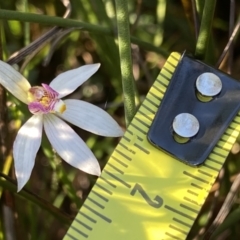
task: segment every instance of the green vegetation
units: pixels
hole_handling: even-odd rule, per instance
[[[39,85],[43,82],[48,83],[59,73],[87,64],[101,62],[101,67],[92,77],[73,93],[71,97],[87,101],[104,109],[125,129],[133,117],[137,108],[148,91],[162,67],[169,53],[176,51],[181,52],[186,51],[215,67],[239,18],[240,3],[236,1],[236,6],[232,8],[234,1],[174,0],[71,0],[71,12],[67,18],[63,18],[67,8],[58,0],[7,0],[0,2],[0,54],[3,61],[8,61],[11,55],[25,47],[55,26],[61,27],[61,34],[54,34],[50,41],[44,43],[37,49],[31,49],[27,56],[19,61],[14,58],[17,63],[16,67],[30,81],[31,85]],[[19,240],[34,239],[32,240],[62,239],[71,223],[97,179],[68,165],[58,157],[45,136],[37,157],[31,177],[24,189],[17,194],[12,155],[12,147],[17,131],[30,115],[26,106],[0,87],[0,166],[1,170],[0,187],[0,239],[7,239],[7,233]],[[189,235],[189,240],[196,238],[200,239],[219,211],[240,168],[240,144],[236,142],[227,160]],[[106,138],[91,134],[81,129],[73,127],[93,152],[103,168],[118,142],[117,138]],[[231,212],[215,234],[219,233],[227,235],[225,239],[240,239],[239,220],[239,198],[235,202],[231,207]],[[219,68],[239,80],[240,44],[236,33],[233,46],[228,49],[226,57],[222,60]],[[192,4],[196,4],[196,13]]]

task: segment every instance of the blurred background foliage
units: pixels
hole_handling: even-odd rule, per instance
[[[39,151],[31,177],[22,194],[16,194],[6,189],[2,179],[0,183],[1,208],[0,239],[16,239],[20,240],[33,239],[41,240],[52,239],[56,240],[62,239],[72,220],[88,194],[96,179],[69,166],[60,160],[51,147],[45,136],[42,146]],[[119,55],[118,51],[117,40],[114,36],[84,31],[80,29],[73,29],[61,37],[55,47],[51,42],[46,45],[27,62],[23,61],[18,65],[19,70],[28,78],[32,85],[38,85],[43,82],[48,83],[59,73],[85,64],[101,62],[101,68],[92,78],[71,95],[72,98],[85,100],[103,108],[113,116],[123,128],[125,128]],[[128,0],[130,28],[131,35],[156,47],[160,51],[147,51],[144,46],[132,44],[133,72],[140,101],[142,101],[166,60],[168,53],[174,51],[194,53],[196,45],[196,35],[189,0]],[[213,187],[198,218],[189,235],[189,239],[198,239],[214,218],[219,210],[240,168],[239,153],[240,148],[237,142],[228,158],[219,178]],[[4,60],[8,59],[12,54],[37,39],[53,26],[42,25],[37,23],[29,23],[1,20]],[[72,11],[70,18],[89,23],[110,28],[116,33],[116,25],[115,4],[113,0],[71,0]],[[28,119],[29,114],[26,108],[12,96],[7,95],[7,126],[5,126],[3,135],[5,140],[4,158],[0,157],[1,171],[15,180],[12,164],[11,147],[18,128]],[[213,22],[211,39],[206,60],[210,65],[215,65],[229,39],[230,0],[225,0],[217,1]],[[4,9],[42,14],[53,16],[64,16],[65,8],[60,0],[0,0],[0,8]],[[78,128],[73,127],[76,132],[85,140],[96,156],[102,168],[116,146],[118,139],[98,137]],[[225,58],[221,67],[222,71],[228,71],[236,79],[240,79],[240,41],[234,42],[234,50],[230,56],[230,66]],[[221,239],[240,239],[239,217],[225,231]],[[240,6],[240,2],[236,1],[233,19],[237,22]],[[38,203],[31,202],[31,194],[36,194],[41,198],[38,202],[44,202],[43,206]],[[196,0],[200,20],[204,0]],[[54,215],[55,210],[47,205],[52,205],[59,209],[58,215]],[[232,209],[238,209],[240,199],[237,199]],[[46,65],[46,57],[53,53]]]

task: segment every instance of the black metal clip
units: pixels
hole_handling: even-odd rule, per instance
[[[227,128],[240,109],[240,83],[226,74],[184,54],[181,59],[170,82],[159,109],[151,126],[148,134],[148,138],[151,143],[167,152],[182,161],[190,165],[200,165],[205,161]],[[197,80],[202,73],[207,73],[220,79],[220,89],[213,95],[205,96],[205,93],[200,90],[197,85]],[[193,127],[193,136],[188,135],[190,127]],[[187,113],[187,118],[180,114]],[[188,116],[193,117],[193,121],[188,119]],[[186,131],[182,133],[182,126]]]

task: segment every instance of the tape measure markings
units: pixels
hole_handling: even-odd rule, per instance
[[[210,182],[205,179],[198,176],[192,174],[186,171],[183,171],[183,174],[196,180],[200,181],[204,183],[209,184]]]
[[[118,177],[112,173],[106,170],[104,170],[105,173],[113,178],[119,182],[123,185],[128,188],[131,188],[131,185],[126,182]]]
[[[187,191],[190,195],[191,194],[195,196],[198,196],[199,194],[193,191],[188,189]]]
[[[153,91],[152,91],[148,93],[154,97],[152,98],[156,98],[154,99],[158,100],[159,103],[161,103],[161,97],[159,96],[158,98],[158,95],[162,95],[163,96],[160,91],[157,90],[159,89],[153,88]]]
[[[218,175],[218,173],[221,168],[216,168],[212,166],[208,165],[208,163],[206,163],[201,166],[204,168],[206,168],[207,171],[210,169],[216,172],[217,172]]]
[[[97,206],[101,208],[102,209],[106,208],[105,207],[99,203],[97,202],[93,199],[89,197],[88,199]]]
[[[82,222],[78,221],[80,224],[89,230],[92,231],[92,228],[91,228]],[[86,234],[80,230],[76,228],[74,230],[81,234],[82,235],[86,237],[87,237],[87,234]]]
[[[193,227],[191,225],[176,218],[171,219],[175,222],[176,222],[189,228]]]
[[[114,156],[112,156],[113,160],[114,160],[121,165],[126,168],[128,167],[128,165],[120,160]]]
[[[191,183],[190,185],[201,190],[205,189],[204,188],[194,183]]]
[[[124,135],[122,138],[129,142],[132,141]]]
[[[227,130],[225,133],[227,137],[231,137],[232,135],[232,130],[228,129]]]
[[[230,142],[228,143],[223,142],[225,141],[220,140],[216,146],[220,147],[221,148],[226,147],[230,147],[234,144]]]
[[[215,151],[213,152],[216,152],[220,154],[225,158],[228,154],[228,150],[227,152],[226,149],[224,149],[226,146],[219,147],[218,144],[217,144],[213,150]],[[231,142],[231,138],[230,136],[230,140]]]
[[[91,192],[104,201],[107,202],[110,200],[108,199],[105,197],[104,197],[100,194],[92,189]]]
[[[156,100],[161,101],[161,98],[156,96],[153,92],[149,92],[149,94],[153,96]]]
[[[204,163],[200,168],[193,168],[183,164],[169,156],[154,148],[147,140],[147,133],[160,104],[162,95],[165,92],[174,71],[179,62],[180,55],[174,52],[169,58],[143,103],[140,107],[124,136],[115,150],[93,189],[89,195],[68,232],[65,240],[72,239],[79,235],[78,239],[90,237],[90,232],[92,239],[99,238],[103,228],[107,230],[101,235],[106,238],[106,232],[110,238],[118,240],[122,239],[121,225],[127,228],[126,223],[131,224],[129,231],[136,229],[138,230],[133,233],[134,239],[146,239],[144,233],[140,233],[143,229],[150,230],[154,227],[158,233],[157,239],[165,240],[170,238],[182,240],[185,239],[205,200],[232,145],[239,131],[235,129],[240,121],[239,115],[230,126],[212,152]],[[150,206],[160,206],[153,200],[155,196],[163,197],[162,211],[152,211]],[[149,220],[151,223],[148,228],[139,228],[137,216],[143,221],[142,224],[147,224]],[[157,167],[152,177],[151,170],[157,164],[161,164],[163,160],[163,169]],[[161,221],[151,221],[151,216],[154,216]],[[138,194],[134,194],[137,185],[143,189],[137,190]],[[136,205],[138,206],[136,214],[132,214]],[[77,219],[86,224],[87,228],[77,221]],[[156,187],[160,182],[161,191]],[[149,236],[154,239],[154,231]],[[142,219],[141,216],[148,216],[147,219]],[[129,215],[129,219],[125,217],[127,212]],[[113,194],[106,193],[106,189]],[[143,174],[146,180],[142,181]],[[151,210],[150,215],[145,213]],[[161,218],[159,214],[165,214]],[[125,202],[129,205],[124,207]],[[111,223],[111,228],[107,227]],[[75,229],[80,230],[81,234]],[[152,159],[156,161],[147,161]],[[138,238],[134,237],[138,234]]]
[[[168,210],[174,213],[179,215],[180,216],[193,221],[196,219],[197,215],[195,212],[194,215],[192,211],[191,214],[191,216],[188,212],[187,214],[185,209],[178,210],[169,206],[170,205],[165,205],[164,207]]]
[[[87,237],[87,234],[86,234],[80,230],[74,227],[74,230],[80,234],[85,237]]]
[[[131,132],[128,128],[127,131],[125,132],[126,136],[129,132],[131,135],[134,135],[132,131]],[[134,136],[138,136],[136,137],[141,141],[143,141],[143,139],[137,135]],[[130,141],[132,141],[131,139]]]
[[[173,70],[172,72],[169,68],[171,68],[169,66],[171,65],[167,63],[165,67],[164,65],[163,72],[162,71],[163,75],[165,71],[169,74],[167,75],[171,75],[170,78],[173,74]]]
[[[162,84],[163,86],[167,88],[169,83],[171,79],[171,75],[170,77],[169,74],[164,68],[161,70],[161,73],[159,75],[162,77],[160,81],[159,80],[158,78],[158,83]]]
[[[107,179],[101,176],[100,177],[100,178],[114,188],[116,188],[116,185],[115,185],[107,180]]]
[[[126,160],[131,161],[132,159],[128,156],[127,156],[123,153],[120,151],[118,150],[120,149],[116,149],[116,153],[120,154],[123,158],[124,156],[124,159],[128,159]]]
[[[167,68],[170,70],[172,71],[170,72],[174,72],[177,64],[178,64],[179,60],[179,59],[174,58],[174,56],[172,56],[172,59],[175,59],[175,63],[174,61],[175,64],[173,64],[173,61],[168,61],[166,64]]]
[[[180,204],[179,206],[185,210],[187,210],[193,213],[199,214],[198,213],[200,209],[199,205],[197,206],[196,206],[191,202],[187,202],[193,204],[194,206],[193,207],[195,208],[192,208],[184,204]],[[183,200],[186,200],[184,198],[183,196]]]
[[[155,114],[155,112],[143,103],[142,104],[141,106],[145,108],[147,110],[152,114]]]
[[[166,205],[164,205],[164,208],[173,212],[181,216],[193,221],[195,220],[195,217],[190,216],[187,214],[177,210],[176,209],[171,207],[172,206]]]
[[[154,103],[151,99],[148,98],[144,99],[150,103],[150,104],[156,108],[158,107],[158,105]]]
[[[112,192],[109,190],[105,188],[98,183],[95,183],[96,185],[97,186],[110,195],[112,195]]]
[[[187,197],[183,197],[183,198],[185,201],[190,202],[195,205],[202,207],[203,206],[196,201],[192,200],[192,199]],[[196,195],[193,194],[194,196],[198,196],[198,194]],[[188,190],[187,193],[189,193]],[[192,194],[191,192],[190,194]],[[197,212],[198,212],[198,211],[197,210]]]
[[[161,80],[157,79],[156,80],[157,83],[160,84],[166,88],[167,88],[169,83],[170,79],[161,72],[160,72],[158,77],[161,77]]]
[[[170,227],[169,228],[179,232],[185,235],[187,235],[188,231],[189,231],[189,227],[188,229],[183,229],[185,230],[181,229],[185,227],[185,225],[181,226],[176,226],[172,224],[168,226]],[[176,238],[176,236],[175,236],[170,233],[166,232],[165,234],[170,236],[171,235],[172,235],[174,239],[179,239],[181,238]]]
[[[89,210],[94,214],[107,222],[110,223],[112,222],[112,220],[105,216],[101,214],[97,211],[92,208],[86,204],[84,204],[83,207],[87,208]]]
[[[182,171],[184,172],[182,173],[188,177],[193,178],[195,180],[201,181],[203,183],[208,184],[210,183],[206,180],[192,174],[186,171]]]
[[[148,150],[141,146],[136,143],[133,145],[138,148],[140,150],[144,152],[144,153],[149,155],[150,153]]]
[[[221,163],[222,158],[223,157],[213,153],[211,153],[208,158],[208,162],[211,161],[209,162],[213,162],[219,165],[221,165],[220,168],[222,167],[222,161]]]
[[[82,212],[79,211],[78,213],[84,217],[88,220],[93,223],[97,223],[98,222],[94,219],[90,217]]]
[[[213,150],[212,152],[216,155],[217,155],[222,158],[221,159],[221,160],[225,160],[225,157],[224,156],[226,155],[224,151],[225,150],[223,150],[220,148],[216,146]]]
[[[86,238],[87,236],[88,238],[88,235],[78,229],[74,227],[72,228],[81,235]],[[74,238],[72,239],[76,239],[76,240],[78,239]],[[72,236],[71,235],[71,237],[72,237]]]
[[[132,142],[133,144],[133,138],[130,142],[130,140],[123,139],[123,141],[121,142],[121,146],[120,144],[120,143],[118,144],[128,151],[132,154],[134,155],[137,153],[132,149],[130,149],[127,145],[131,144]],[[125,143],[123,144],[122,142],[123,142]]]
[[[162,74],[165,78],[165,80],[166,78],[168,82],[169,82],[173,74],[173,72],[171,72],[171,71],[167,69],[167,65],[165,66],[161,69],[161,76]],[[168,85],[168,83],[166,82],[167,87]]]
[[[110,163],[109,166],[114,169],[121,174],[124,174],[124,172],[115,166]],[[127,148],[126,147],[126,149],[127,149]]]
[[[150,151],[145,148],[137,143],[134,143],[133,146],[137,148],[143,152],[148,155],[150,154]]]
[[[173,235],[167,232],[166,231],[166,235],[175,239],[176,240],[183,240],[183,239],[176,237]]]
[[[222,168],[220,167],[221,168],[216,168],[212,166],[211,166],[207,163],[203,163],[203,167],[204,166],[217,172],[220,172],[218,171]],[[210,160],[210,159],[209,158],[209,160]]]
[[[180,204],[180,208],[181,207],[194,213],[198,214],[200,208],[198,204],[197,205],[198,209],[197,210],[190,207],[184,204]],[[196,207],[195,205],[194,207]],[[184,200],[184,197],[183,198]],[[191,202],[192,204],[192,201]]]
[[[143,136],[147,134],[148,127],[144,126],[146,125],[141,126],[141,124],[138,124],[137,121],[138,120],[134,121],[132,125],[131,126],[133,127],[140,132],[141,132],[141,133]],[[130,128],[131,130],[131,127]]]
[[[121,144],[119,143],[122,147],[123,147],[128,151],[129,151],[133,154],[137,153],[136,152],[130,149],[125,145],[122,143]],[[126,143],[127,145],[130,141],[127,143]]]
[[[164,94],[164,89],[163,91],[160,87],[156,86],[158,84],[154,85],[154,87],[153,88],[160,93],[159,95],[161,99],[163,98]],[[160,99],[159,101],[161,101]]]
[[[81,221],[77,219],[77,222],[83,226],[87,229],[91,231],[93,229]]]
[[[140,110],[139,109],[139,113],[150,121],[152,121],[152,118],[150,117]]]
[[[229,128],[233,130],[235,130],[238,126],[237,122],[233,120],[237,120],[235,119],[232,120],[234,121],[230,124]]]
[[[85,203],[84,204],[82,207],[82,208],[86,208],[87,209],[93,214],[90,215],[94,214],[96,218],[96,216],[97,216],[109,223],[112,221],[111,219],[101,214],[97,211],[90,207]],[[92,217],[89,217],[89,215],[79,211],[79,214],[85,218],[85,219],[90,221],[90,222],[95,224],[96,222],[97,224],[97,220]],[[89,201],[88,200],[88,204],[92,205],[93,204]],[[93,228],[91,227],[89,226],[89,228]],[[89,222],[88,224],[90,224]]]
[[[187,232],[186,232],[181,229],[177,228],[177,227],[171,224],[170,223],[169,228],[171,228],[184,234],[187,235]]]
[[[199,169],[198,172],[210,177],[213,177],[213,175],[209,173],[202,171],[204,170]]]

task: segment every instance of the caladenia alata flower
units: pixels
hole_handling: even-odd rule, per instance
[[[97,160],[91,151],[84,142],[65,121],[86,130],[99,135],[104,136],[118,137],[123,135],[123,131],[112,117],[103,110],[89,103],[79,100],[70,99],[64,100],[60,99],[71,93],[96,72],[101,64],[91,64],[80,67],[76,69],[65,72],[57,76],[49,85],[45,84],[41,86],[35,86],[31,87],[30,83],[18,72],[5,62],[0,61],[0,83],[11,93],[17,98],[28,105],[29,110],[33,115],[19,130],[13,145],[13,152],[15,171],[18,183],[18,191],[20,191],[30,177],[34,164],[36,156],[41,144],[42,133],[43,127],[51,144],[61,158],[71,165],[85,172],[95,175],[100,175],[100,168]]]

